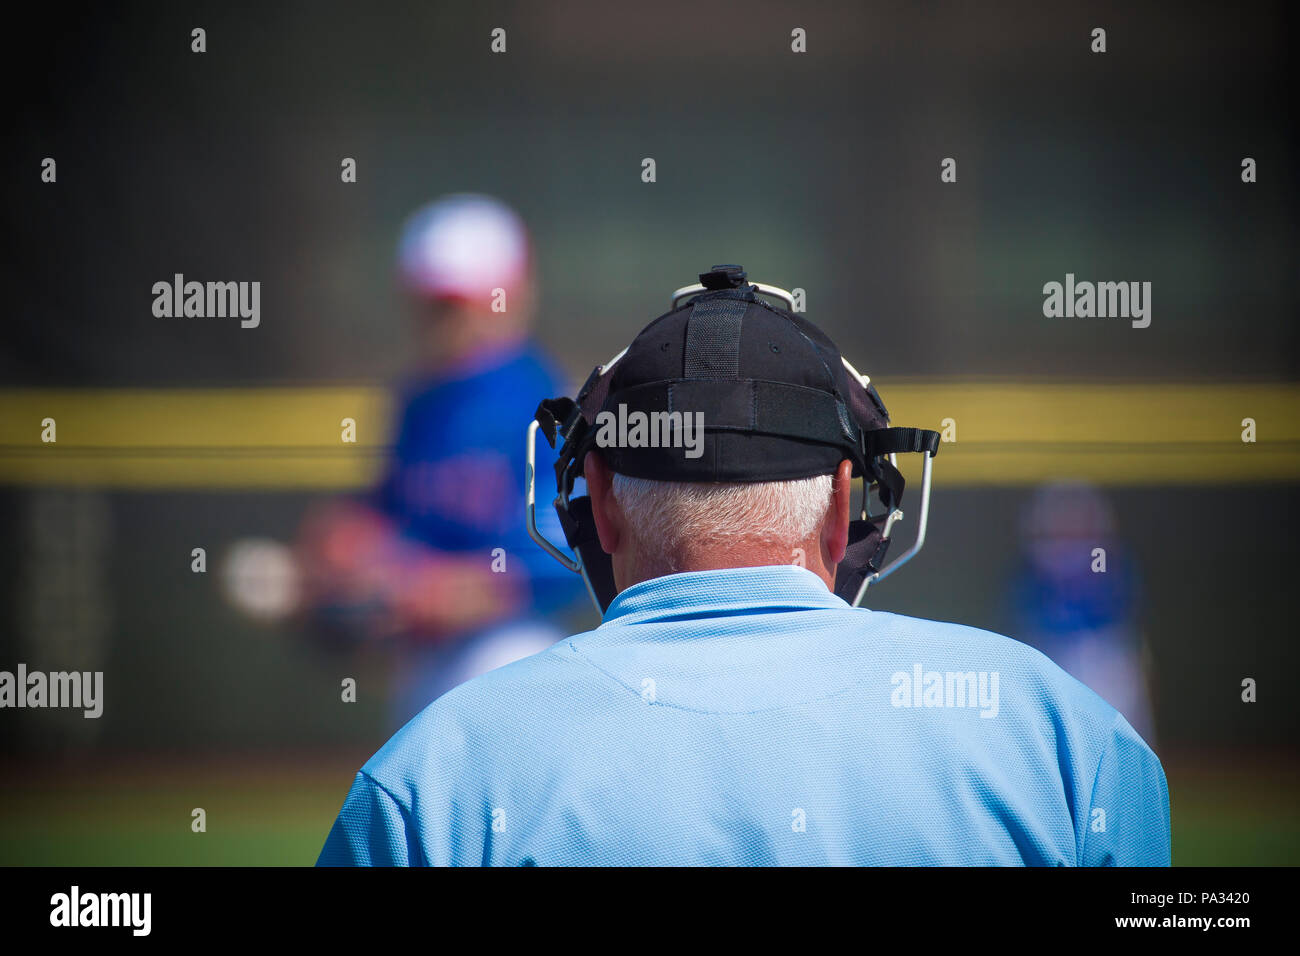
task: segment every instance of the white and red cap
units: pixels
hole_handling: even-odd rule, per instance
[[[473,303],[489,303],[494,289],[501,288],[509,292],[519,289],[528,276],[530,252],[527,231],[522,219],[508,206],[495,198],[480,194],[465,193],[446,196],[416,211],[406,222],[398,247],[398,272],[401,283],[410,293],[424,298],[461,300]]]

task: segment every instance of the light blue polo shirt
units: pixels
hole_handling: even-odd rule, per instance
[[[675,574],[634,585],[615,598],[599,627],[462,685],[432,703],[393,737],[360,771],[318,860],[319,865],[1169,865],[1170,835],[1167,785],[1159,760],[1117,711],[1038,652],[1009,638],[978,629],[851,607],[803,567],[773,566]]]

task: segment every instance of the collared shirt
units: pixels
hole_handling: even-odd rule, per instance
[[[434,702],[393,737],[360,771],[318,860],[320,865],[801,865],[818,864],[1167,865],[1170,861],[1168,793],[1160,761],[1117,711],[1038,652],[1009,638],[975,628],[850,607],[803,567],[777,566],[673,574],[634,585],[614,599],[600,627],[464,684]]]

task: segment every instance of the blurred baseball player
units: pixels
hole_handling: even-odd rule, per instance
[[[1018,637],[1035,647],[1114,706],[1149,743],[1154,743],[1154,724],[1144,665],[1146,646],[1136,618],[1140,581],[1134,559],[1120,539],[1111,505],[1099,490],[1080,482],[1061,482],[1038,488],[1022,512],[1020,527],[1021,560],[1011,588]]]
[[[298,550],[313,627],[356,639],[395,638],[403,644],[391,714],[398,727],[440,694],[471,677],[544,648],[563,636],[543,615],[581,592],[525,534],[516,517],[522,508],[524,464],[517,423],[534,413],[538,394],[556,389],[560,380],[554,366],[528,335],[535,307],[531,255],[526,230],[514,211],[491,197],[459,193],[418,210],[406,224],[398,248],[398,277],[416,320],[418,370],[402,396],[393,457],[379,486],[361,499],[333,502],[308,516]]]
[[[577,398],[543,401],[534,425],[560,446],[556,504],[571,553],[549,542],[553,555],[582,575],[604,616],[602,625],[456,688],[425,709],[361,768],[319,858],[321,865],[896,864],[1164,865],[1170,862],[1168,794],[1160,762],[1120,713],[1041,654],[1017,641],[984,630],[857,608],[867,588],[914,555],[923,542],[936,432],[891,426],[879,395],[814,324],[759,297],[791,298],[785,291],[749,282],[740,267],[719,265],[673,295],[673,309],[646,327],[625,351],[594,371]],[[901,520],[905,481],[893,462],[899,452],[925,455],[915,543],[886,566],[883,554]],[[854,477],[885,507],[879,515],[852,508]],[[577,476],[585,475],[586,495],[574,497]]]

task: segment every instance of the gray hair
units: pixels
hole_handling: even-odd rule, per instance
[[[630,477],[615,473],[611,490],[624,514],[637,541],[647,553],[643,556],[665,567],[676,570],[683,553],[702,542],[722,540],[732,544],[740,540],[795,547],[817,532],[825,518],[833,495],[833,481],[830,475],[784,481],[732,483],[671,482]]]

